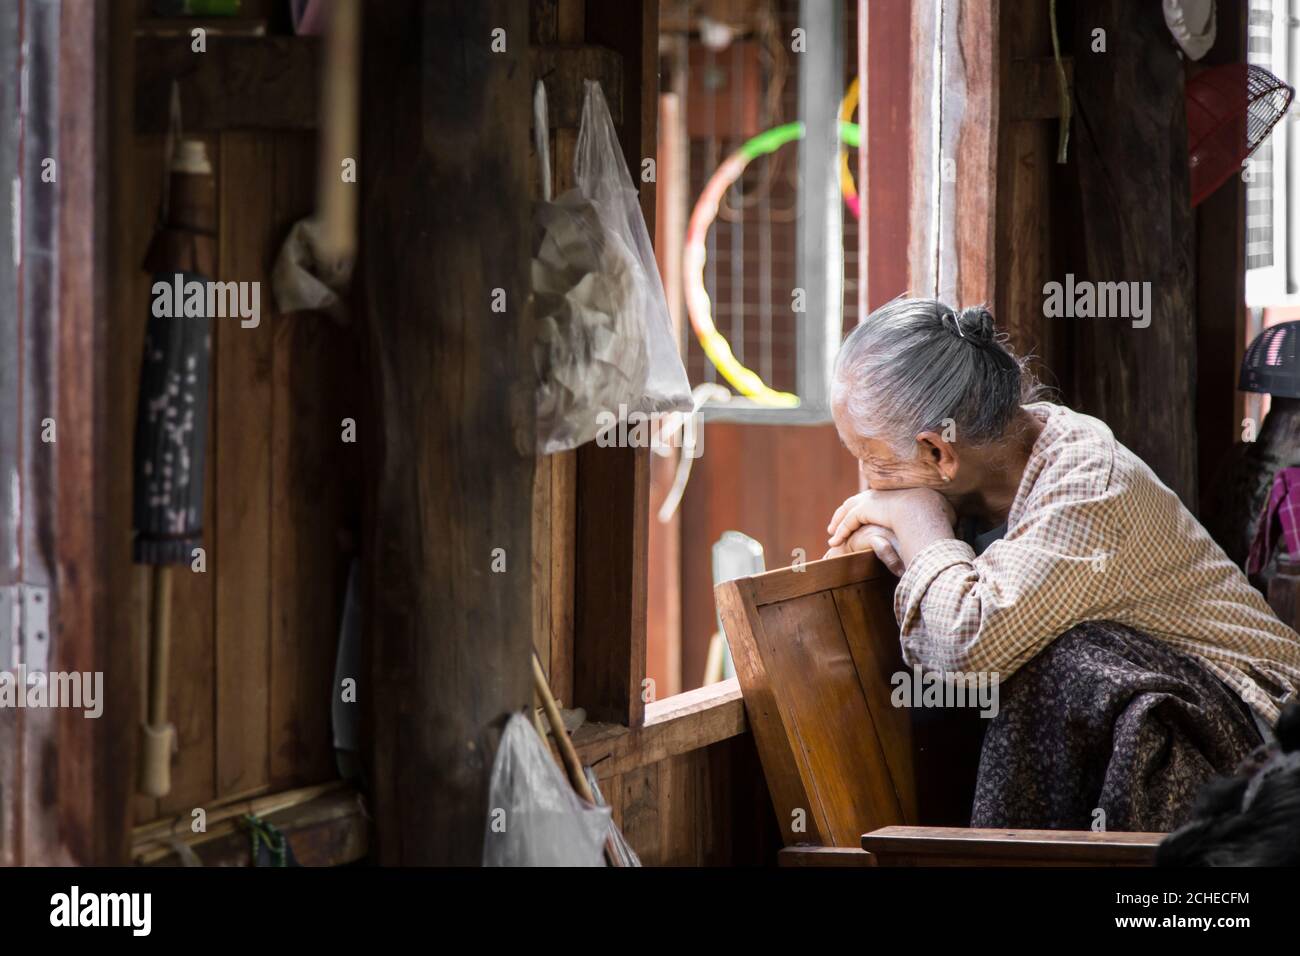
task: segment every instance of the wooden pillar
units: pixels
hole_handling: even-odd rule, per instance
[[[1245,186],[1240,176],[1232,176],[1195,210],[1197,250],[1196,303],[1197,335],[1196,406],[1201,514],[1207,524],[1226,509],[1236,515],[1236,508],[1222,508],[1210,497],[1222,465],[1232,457],[1234,446],[1242,439],[1243,419],[1246,413],[1245,393],[1236,390],[1245,344]],[[1193,70],[1246,61],[1247,11],[1246,5],[1216,4],[1217,30],[1216,43]]]
[[[573,705],[585,708],[589,719],[635,727],[644,723],[643,683],[646,671],[646,604],[649,503],[649,450],[645,448],[601,448],[590,442],[577,450]],[[655,198],[654,184],[640,180],[641,158],[655,156],[657,116],[657,68],[658,0],[634,0],[612,4],[587,0],[586,42],[606,46],[618,52],[623,62],[623,120],[617,129],[628,167],[639,190],[642,212],[653,235]]]
[[[528,7],[508,0],[402,0],[367,5],[364,28],[361,271],[374,411],[374,459],[368,463],[367,636],[372,657],[373,791],[379,862],[386,864],[477,864],[481,859],[490,769],[505,718],[531,701],[531,502],[535,421],[528,283],[530,216],[527,173],[529,124]]]
[[[871,0],[869,16],[869,80],[866,100],[870,147],[865,153],[869,167],[867,188],[859,190],[867,197],[867,266],[868,310],[875,309],[899,295],[908,293],[908,235],[912,177],[910,146],[912,118],[907,97],[900,94],[909,88],[912,67],[911,10],[910,0]]]
[[[959,308],[995,301],[996,267],[994,254],[997,188],[999,5],[991,0],[913,0],[911,15],[912,57],[911,121],[911,227],[909,239],[909,284],[912,295],[934,297]]]
[[[1050,384],[1061,385],[1065,381],[1059,347],[1061,327],[1056,320],[1044,318],[1042,289],[1053,276],[1053,205],[1052,178],[1067,167],[1056,164],[1059,121],[1058,81],[1052,56],[1049,7],[1038,0],[1001,0],[999,14],[999,58],[997,74],[999,107],[997,181],[995,317],[1019,355],[1036,355]],[[1039,104],[1053,106],[1049,117],[1023,101],[1032,94]]]
[[[1159,6],[1120,0],[1101,0],[1078,6],[1074,35],[1076,115],[1071,126],[1070,160],[1077,164],[1084,259],[1074,271],[1076,282],[1150,282],[1149,327],[1136,327],[1126,318],[1059,319],[1071,323],[1075,334],[1079,409],[1104,419],[1120,441],[1133,450],[1194,510],[1197,505],[1197,436],[1194,405],[1197,333],[1194,281],[1195,258],[1190,200],[1182,60],[1170,39]],[[1095,39],[1104,30],[1105,52]]]
[[[111,55],[110,22],[120,51],[122,18],[106,4],[27,4],[7,5],[0,17],[0,85],[14,90],[21,70],[25,96],[5,99],[0,118],[6,131],[22,127],[25,135],[0,143],[0,177],[13,185],[14,202],[0,216],[0,457],[0,471],[11,477],[0,496],[0,603],[6,618],[0,626],[0,670],[11,670],[14,651],[30,674],[82,674],[82,707],[7,709],[0,715],[0,865],[119,865],[127,862],[134,700],[132,647],[113,632],[112,596],[125,593],[125,583],[106,558],[125,527],[112,512],[111,499],[123,476],[112,467],[120,434],[112,430],[106,355],[114,348],[105,303],[109,294],[109,227],[120,200],[113,175],[124,127],[114,127],[110,77],[119,80],[124,64]]]

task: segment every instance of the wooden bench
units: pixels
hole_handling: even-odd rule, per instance
[[[765,776],[783,835],[782,865],[1038,864],[1139,865],[1150,860],[1159,834],[1097,834],[1089,831],[981,831],[968,828],[984,722],[975,709],[894,707],[895,674],[912,672],[902,660],[893,608],[894,577],[871,553],[860,553],[738,579],[717,585],[715,594]]]
[[[1117,833],[1053,830],[1011,830],[894,826],[880,829],[862,836],[862,848],[875,858],[877,866],[1081,866],[1136,867],[1152,865],[1156,847],[1165,835],[1152,833]]]

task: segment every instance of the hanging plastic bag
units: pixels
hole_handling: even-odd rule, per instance
[[[577,796],[529,720],[518,712],[509,718],[496,755],[491,776],[483,856],[483,866],[604,866],[603,849],[611,824],[611,810],[607,807],[590,805]]]
[[[553,202],[537,203],[532,281],[539,334],[534,352],[539,380],[537,399],[538,452],[545,454],[578,447],[615,423],[622,413],[650,414],[691,409],[690,393],[645,221],[599,83],[587,80],[574,168],[576,187]]]

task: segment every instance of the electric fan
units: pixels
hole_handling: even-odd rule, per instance
[[[1300,321],[1288,321],[1267,328],[1250,343],[1243,358],[1239,384],[1240,390],[1290,398],[1300,398],[1300,325]]]
[[[1294,91],[1266,69],[1253,64],[1237,63],[1206,69],[1188,81],[1185,92],[1187,117],[1192,207],[1198,205],[1241,168],[1243,163],[1265,139],[1290,105]]]

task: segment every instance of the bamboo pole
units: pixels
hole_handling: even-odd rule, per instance
[[[562,758],[567,775],[578,794],[589,803],[595,804],[596,802],[583,772],[579,757],[564,727],[558,706],[549,688],[549,684],[535,649],[533,655],[533,667],[536,690],[541,700]]]
[[[558,746],[570,782],[581,798],[593,806],[600,806],[587,780],[578,755],[564,726],[558,705],[550,689],[548,681],[535,648],[532,655],[535,689],[541,700]],[[610,867],[620,867],[628,865],[612,834],[605,838],[604,852]]]
[[[150,680],[146,722],[141,730],[140,792],[151,797],[162,797],[170,792],[170,765],[174,742],[174,728],[167,722],[167,713],[172,583],[172,567],[165,565],[153,565],[151,569],[151,593],[148,640]]]

